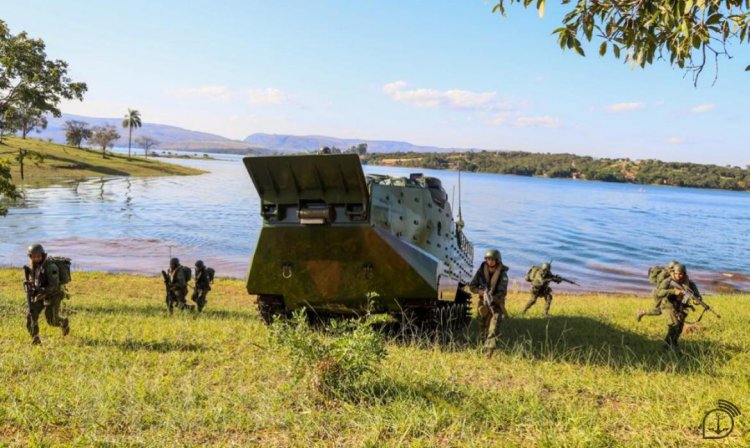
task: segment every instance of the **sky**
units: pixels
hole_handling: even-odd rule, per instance
[[[303,135],[325,135],[346,138],[402,140],[421,145],[543,152],[568,152],[599,157],[623,157],[750,166],[747,133],[750,121],[746,106],[750,93],[750,46],[729,46],[733,59],[721,59],[716,83],[712,67],[705,72],[696,88],[686,73],[661,61],[644,69],[634,69],[609,55],[600,57],[592,46],[584,59],[571,51],[561,51],[552,32],[560,23],[563,7],[550,3],[544,18],[517,5],[508,8],[507,17],[491,13],[493,2],[481,0],[397,0],[245,1],[134,1],[116,3],[91,0],[72,1],[0,0],[0,15],[14,34],[23,30],[45,41],[49,57],[67,60],[73,80],[87,82],[89,89],[83,102],[64,102],[62,112],[99,117],[122,117],[129,107],[140,111],[144,121],[172,125],[241,139],[256,132]]]

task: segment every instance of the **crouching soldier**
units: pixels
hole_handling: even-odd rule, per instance
[[[195,284],[192,299],[197,305],[198,311],[201,312],[207,303],[207,294],[211,289],[210,285],[213,281],[214,271],[211,267],[207,268],[202,260],[198,260],[195,264]]]
[[[69,335],[70,329],[69,320],[60,315],[61,303],[65,295],[63,285],[69,278],[69,274],[65,279],[61,279],[61,273],[58,264],[48,257],[41,244],[34,244],[28,247],[28,255],[31,263],[24,268],[26,278],[24,284],[27,294],[28,313],[27,318],[27,328],[32,338],[32,344],[40,344],[38,319],[43,310],[47,323],[52,326],[61,328],[63,336]]]
[[[508,284],[508,268],[502,264],[500,251],[493,249],[486,252],[485,259],[469,285],[471,292],[480,294],[478,310],[478,316],[481,340],[486,340],[484,352],[489,359],[495,350],[500,331],[500,325],[504,316],[508,316],[505,306]]]

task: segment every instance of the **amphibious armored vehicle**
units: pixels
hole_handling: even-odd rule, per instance
[[[365,176],[357,154],[250,157],[243,160],[260,198],[260,208],[263,224],[247,277],[247,291],[256,296],[261,315],[268,324],[277,315],[285,315],[302,308],[322,314],[355,315],[367,312],[389,313],[398,317],[411,316],[421,319],[436,316],[465,316],[468,310],[470,295],[461,288],[472,279],[473,246],[464,235],[460,218],[455,222],[447,195],[439,179],[416,174],[399,178],[372,174]]]

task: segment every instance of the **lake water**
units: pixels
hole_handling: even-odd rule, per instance
[[[571,291],[647,292],[650,288],[645,279],[648,266],[675,258],[686,263],[692,276],[704,290],[749,290],[750,194],[746,193],[468,173],[462,173],[462,205],[467,234],[474,244],[477,264],[488,247],[500,248],[516,288],[527,288],[522,279],[530,265],[553,259],[553,271],[580,283],[582,288],[566,287]],[[211,171],[201,176],[150,178],[107,177],[65,182],[53,187],[25,190],[26,200],[0,220],[0,266],[19,266],[25,262],[25,248],[30,242],[41,241],[50,253],[72,257],[75,269],[117,271],[155,274],[166,266],[171,253],[190,265],[200,257],[222,276],[244,277],[262,222],[259,213],[259,200],[239,156],[218,156],[222,160],[173,160],[178,163]],[[401,175],[416,171],[441,178],[450,197],[458,180],[455,172],[369,166],[365,172]]]

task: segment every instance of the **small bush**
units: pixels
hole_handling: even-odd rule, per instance
[[[273,324],[271,330],[272,343],[277,346],[286,348],[291,356],[293,371],[298,380],[308,380],[313,391],[329,398],[355,399],[363,385],[375,375],[380,364],[387,354],[382,336],[373,329],[366,320],[332,320],[321,329],[314,329],[309,326],[304,311],[295,314],[289,321],[280,321]]]

